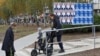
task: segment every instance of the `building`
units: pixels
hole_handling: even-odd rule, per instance
[[[100,13],[100,0],[83,0],[89,3],[91,3],[89,2],[93,3],[93,8],[95,13]]]
[[[96,13],[100,13],[100,0],[93,0],[94,6],[94,12]]]

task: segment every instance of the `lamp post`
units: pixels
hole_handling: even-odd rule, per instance
[[[49,13],[49,9],[47,5],[45,8],[46,12],[45,10],[46,17]]]
[[[39,26],[39,19],[38,15],[39,11],[36,11],[36,21],[38,28]]]
[[[49,10],[48,6],[45,5],[44,17],[44,27],[46,27],[46,25],[48,18]]]

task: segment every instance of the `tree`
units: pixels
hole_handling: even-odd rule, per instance
[[[8,20],[8,18],[9,18],[11,14],[10,15],[11,12],[8,8],[4,6],[5,7],[0,8],[0,12],[2,12],[0,14],[3,19]]]
[[[5,7],[6,9],[5,10],[7,13],[9,12],[11,15],[15,16],[20,14],[25,14],[28,13],[28,14],[33,14],[36,13],[36,11],[40,11],[40,12],[43,12],[45,6],[48,6],[50,10],[52,11],[52,7],[53,7],[53,2],[65,2],[66,1],[66,2],[76,2],[79,1],[79,2],[84,2],[85,0],[7,0],[3,3],[3,5],[1,5],[2,8]],[[5,11],[2,9],[0,10],[1,11],[0,14],[4,15],[5,13],[4,14],[2,12]],[[6,10],[8,10],[6,11]],[[3,11],[2,10],[3,10]],[[8,11],[8,12],[7,11]]]

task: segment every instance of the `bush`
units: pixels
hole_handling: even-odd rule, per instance
[[[75,32],[80,33],[87,33],[92,32],[92,28],[90,27],[88,28],[77,29],[67,30],[62,32],[67,33],[77,33]],[[98,15],[94,15],[94,25],[99,25],[100,23],[100,16]],[[86,26],[90,26],[88,25],[63,25],[63,28],[68,28],[75,27]],[[100,33],[100,26],[98,26],[97,28],[96,26],[96,31],[99,31]]]

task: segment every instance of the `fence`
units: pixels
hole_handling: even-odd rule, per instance
[[[100,25],[91,25],[89,26],[85,26],[79,27],[67,28],[62,29],[52,30],[44,31],[43,33],[54,31],[60,31],[69,30],[76,29],[87,28],[91,27],[92,28],[92,32],[93,36],[92,35],[93,39],[92,41],[93,41],[92,45],[93,43],[93,49],[96,49],[96,41],[97,43],[96,38],[96,30],[95,32],[96,29],[95,28],[100,26]],[[47,39],[46,42],[46,48],[48,44],[53,44],[60,43],[60,42],[48,43]],[[62,43],[65,43],[65,41],[62,41]],[[91,53],[93,54],[94,53],[95,55],[95,52]],[[90,48],[89,50],[91,50]],[[78,56],[80,56],[79,54]],[[77,44],[78,44],[78,43],[77,42]],[[99,47],[98,46],[98,48],[99,48]],[[88,55],[88,54],[87,53],[87,55]]]

